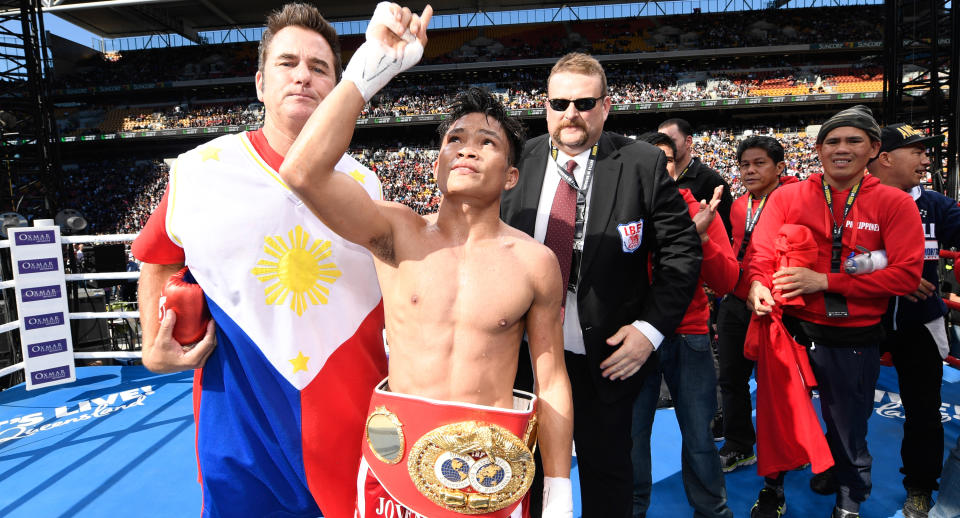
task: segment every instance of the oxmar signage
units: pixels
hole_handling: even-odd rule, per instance
[[[17,307],[20,318],[20,335],[23,354],[27,390],[72,382],[76,379],[68,312],[59,228],[52,225],[52,221],[48,221],[50,226],[10,229],[11,254],[14,267]]]

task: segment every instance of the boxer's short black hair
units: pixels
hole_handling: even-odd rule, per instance
[[[462,117],[474,113],[481,113],[497,121],[503,129],[507,137],[510,147],[508,158],[509,165],[516,165],[519,161],[526,138],[526,133],[524,127],[517,118],[510,116],[502,103],[486,89],[478,87],[472,87],[457,94],[449,108],[449,117],[437,127],[441,140],[453,124]]]

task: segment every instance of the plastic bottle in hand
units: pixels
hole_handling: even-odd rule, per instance
[[[859,254],[849,258],[845,261],[844,268],[845,272],[849,274],[864,274],[883,269],[887,266],[887,256],[885,250],[876,250]]]

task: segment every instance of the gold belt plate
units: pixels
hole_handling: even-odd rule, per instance
[[[533,481],[535,466],[531,452],[525,443],[508,430],[498,425],[471,421],[465,421],[439,427],[425,434],[413,445],[408,458],[408,469],[411,479],[422,494],[445,509],[468,515],[489,513],[500,510],[520,500],[528,491]]]

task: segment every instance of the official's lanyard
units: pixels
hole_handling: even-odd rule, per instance
[[[584,242],[584,232],[588,206],[587,195],[591,185],[598,152],[598,144],[593,146],[588,159],[583,178],[583,187],[579,186],[575,179],[566,169],[557,162],[559,151],[551,142],[551,156],[556,166],[557,171],[561,179],[577,192],[574,233],[573,254],[568,285],[568,290],[575,293],[579,280],[579,272]]]
[[[586,217],[587,194],[591,185],[596,163],[596,159],[598,150],[598,145],[593,146],[588,158],[583,178],[583,187],[579,186],[574,176],[567,172],[565,168],[557,162],[559,150],[551,144],[551,155],[561,179],[565,182],[577,192],[577,199],[575,221],[574,250],[582,250],[583,242],[584,225]]]
[[[837,273],[842,271],[842,235],[846,220],[862,185],[863,177],[857,185],[851,188],[844,205],[843,215],[838,225],[834,214],[832,202],[832,194],[827,183],[822,180],[822,185],[825,199],[833,226],[832,230],[831,273]],[[823,294],[826,316],[830,318],[844,318],[849,316],[845,297],[838,293],[826,291]]]
[[[831,272],[838,273],[842,271],[842,235],[846,220],[858,194],[863,182],[863,177],[860,182],[852,188],[848,195],[844,205],[843,214],[839,225],[835,219],[832,202],[832,194],[830,188],[826,182],[822,180],[822,185],[825,198],[833,225],[832,236],[833,238],[831,260]]]
[[[695,158],[691,158],[687,165],[686,166],[680,173],[677,177],[675,181],[675,182],[679,183],[679,182],[685,175],[689,170],[691,165],[692,165]]]
[[[759,219],[768,197],[770,193],[763,195],[757,207],[756,213],[752,215],[752,202],[754,198],[751,192],[748,198],[745,222],[744,236],[737,257],[738,262],[742,262],[747,248],[751,239],[752,233]]]

